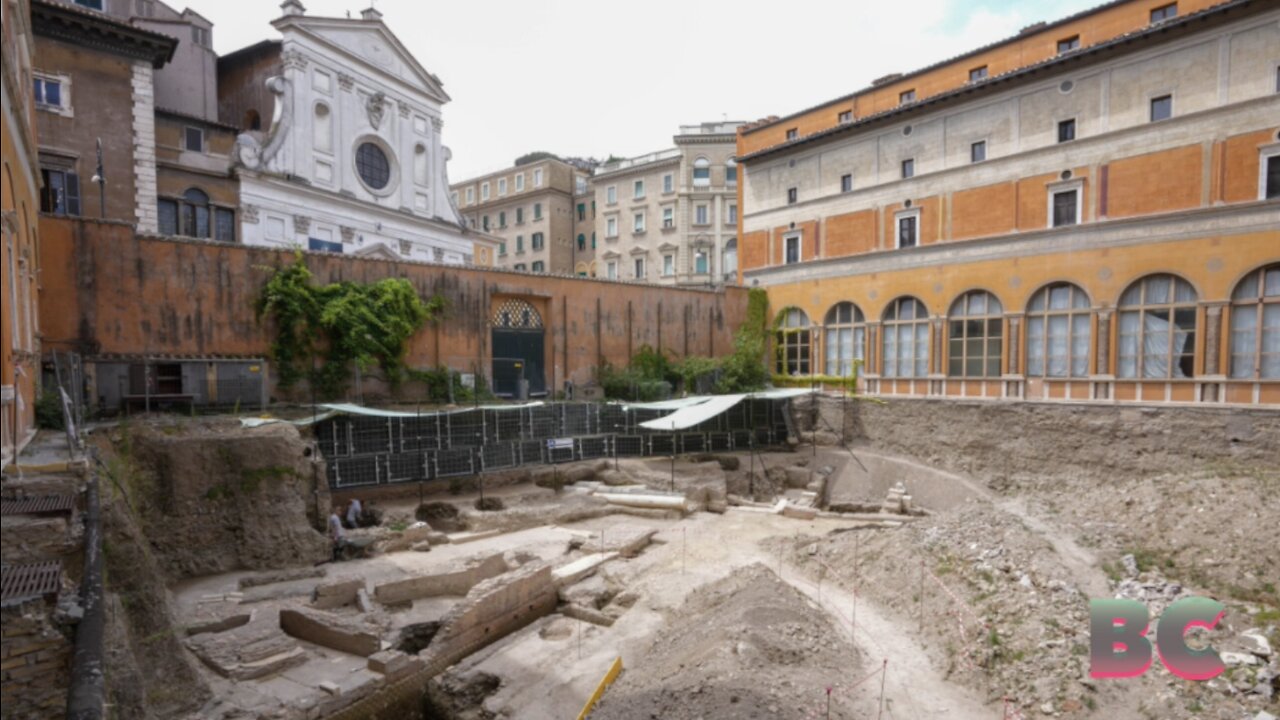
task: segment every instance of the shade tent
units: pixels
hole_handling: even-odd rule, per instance
[[[288,423],[300,426],[307,426],[337,416],[352,416],[394,418],[427,418],[482,410],[503,411],[517,411],[544,405],[540,400],[530,403],[469,406],[444,411],[410,412],[384,410],[346,403],[320,404],[315,406],[317,412],[312,416],[297,420],[287,420],[272,418],[249,418],[241,420],[243,427],[257,427],[278,423]]]
[[[772,400],[788,399],[813,392],[808,389],[779,389],[747,394],[703,396],[682,399],[688,401],[678,407],[670,414],[648,421],[640,423],[640,427],[657,431],[678,431],[699,425],[727,411],[748,398]],[[645,405],[627,405],[628,408],[663,409],[668,408],[652,408],[656,403]]]
[[[647,403],[615,403],[627,410],[671,411],[661,417],[638,424],[646,429],[671,432],[696,426],[721,414],[747,399],[776,400],[789,399],[814,392],[809,389],[773,389],[747,394],[697,396]],[[352,416],[394,418],[429,418],[473,411],[477,409],[504,412],[515,412],[545,405],[544,401],[516,404],[493,404],[458,408],[445,411],[411,412],[384,410],[346,403],[318,404],[314,415],[297,420],[286,420],[270,418],[247,418],[241,420],[243,427],[255,427],[285,422],[300,426],[307,426],[337,416]]]

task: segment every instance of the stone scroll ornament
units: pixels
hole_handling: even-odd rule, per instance
[[[282,76],[274,76],[267,79],[265,85],[274,97],[274,108],[271,126],[262,142],[252,133],[245,132],[238,135],[235,144],[235,161],[239,165],[252,170],[265,169],[275,157],[283,146],[292,124],[293,107],[291,82]]]

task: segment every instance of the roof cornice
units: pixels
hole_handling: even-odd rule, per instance
[[[33,0],[30,7],[33,35],[67,42],[82,47],[100,50],[135,59],[149,61],[155,69],[161,68],[172,59],[179,40],[170,36],[141,29],[116,21],[98,13],[66,5]]]
[[[1192,14],[1110,39],[1083,49],[1061,55],[978,82],[972,83],[908,104],[825,129],[791,141],[760,149],[737,158],[739,162],[746,162],[789,151],[797,147],[835,136],[847,135],[961,102],[1039,80],[1042,76],[1066,68],[1090,65],[1132,52],[1143,47],[1171,41],[1202,30],[1205,22],[1221,23],[1244,15],[1243,11],[1257,13],[1267,9],[1265,4],[1249,0],[1233,0]],[[826,102],[743,132],[744,136],[757,130],[782,124],[791,119],[860,95],[861,92]]]

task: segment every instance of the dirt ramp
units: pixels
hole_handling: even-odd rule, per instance
[[[642,655],[628,662],[623,674],[590,717],[594,720],[693,720],[699,718],[762,718],[791,720],[813,717],[819,706],[825,711],[826,687],[845,685],[860,669],[858,654],[824,612],[762,565],[752,565],[723,580],[696,590]],[[832,695],[832,717],[853,717],[852,694],[843,692]]]
[[[258,429],[222,428],[174,432],[144,426],[131,432],[131,450],[137,473],[130,499],[143,515],[146,533],[162,569],[171,581],[240,569],[267,569],[314,563],[329,556],[329,542],[309,523],[308,510],[315,483],[305,444],[294,426],[280,425]]]

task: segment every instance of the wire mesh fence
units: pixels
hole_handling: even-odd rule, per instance
[[[672,433],[641,428],[641,423],[663,416],[666,411],[612,404],[564,403],[511,408],[479,408],[411,417],[338,416],[321,421],[314,427],[318,448],[326,460],[329,483],[333,489],[464,476],[522,466],[617,457],[637,457],[757,449],[782,444],[788,438],[788,400],[748,399],[695,427]]]

